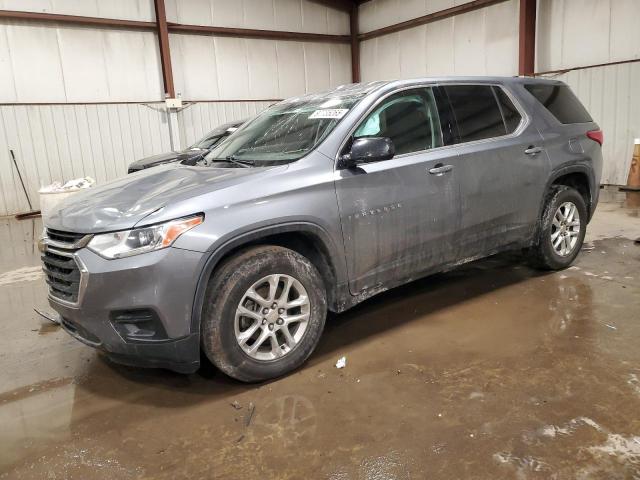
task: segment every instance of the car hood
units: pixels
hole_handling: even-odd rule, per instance
[[[132,162],[129,166],[130,169],[137,170],[147,168],[165,163],[176,161],[181,161],[196,156],[202,155],[203,151],[199,150],[193,150],[195,151],[175,152],[169,152],[151,156]]]
[[[191,167],[172,164],[138,172],[100,186],[77,193],[55,206],[46,223],[46,227],[66,231],[82,233],[98,233],[132,228],[150,214],[159,210],[166,206],[173,206],[183,201],[191,200],[200,195],[227,188],[263,175],[272,170],[287,168],[283,166],[246,168],[227,168]],[[185,211],[180,215],[187,215],[204,210],[206,206],[200,205],[193,211]],[[154,217],[154,221],[162,218]]]

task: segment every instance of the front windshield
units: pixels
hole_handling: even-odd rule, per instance
[[[305,155],[324,139],[353,106],[368,93],[365,89],[355,91],[348,89],[344,91],[337,89],[327,94],[311,95],[284,101],[270,107],[248,124],[218,144],[204,159],[204,164],[209,165],[214,162],[224,161],[266,165],[295,161]]]

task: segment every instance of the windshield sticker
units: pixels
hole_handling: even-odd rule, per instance
[[[348,111],[348,109],[323,109],[319,110],[315,110],[308,118],[311,119],[339,119],[343,117]]]

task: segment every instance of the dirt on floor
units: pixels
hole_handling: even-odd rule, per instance
[[[0,332],[0,479],[117,479],[304,478],[341,480],[433,478],[640,479],[640,246],[633,241],[640,236],[640,198],[605,190],[589,230],[586,243],[573,268],[554,273],[531,270],[515,254],[494,257],[381,294],[346,313],[330,317],[318,349],[301,369],[279,380],[257,385],[246,385],[230,380],[209,366],[188,377],[161,370],[146,370],[115,366],[35,313],[32,308],[50,310],[33,238],[42,230],[39,221],[0,220]],[[334,364],[344,355],[347,366],[338,370]]]

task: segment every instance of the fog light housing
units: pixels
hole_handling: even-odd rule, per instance
[[[135,310],[124,310],[111,312],[111,322],[113,326],[122,339],[128,342],[157,342],[167,340],[167,335],[163,325],[155,311],[148,309],[137,309]]]

